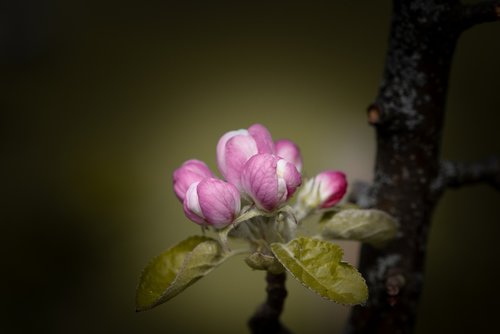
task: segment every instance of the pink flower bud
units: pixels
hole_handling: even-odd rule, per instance
[[[206,178],[214,177],[213,173],[210,170],[206,164],[202,161],[193,159],[194,160],[189,160],[183,163],[182,166],[175,170],[173,174],[173,181],[174,191],[178,199],[183,202],[187,191],[191,184],[198,182]]]
[[[279,140],[275,142],[276,151],[276,155],[294,164],[300,173],[302,169],[302,159],[299,147],[293,142],[289,140],[283,139],[284,140]]]
[[[201,181],[191,184],[187,192],[184,201],[184,211],[186,216],[191,220],[198,224],[202,225],[206,224],[211,225],[217,228],[221,228],[226,226],[233,222],[240,212],[241,204],[240,196],[239,192],[235,186],[231,184],[221,180],[213,178],[207,178]]]
[[[228,132],[221,137],[217,145],[217,161],[219,170],[226,180],[240,188],[240,179],[243,167],[248,160],[257,153],[274,153],[274,144],[271,136],[268,130],[263,126],[259,124],[255,124],[246,130],[242,129]]]
[[[328,208],[333,206],[339,202],[345,194],[347,189],[347,182],[345,174],[341,171],[325,171],[315,176],[315,178],[308,180],[298,195],[298,201],[304,203],[306,207],[313,208]]]
[[[301,182],[301,176],[294,165],[284,159],[271,154],[258,154],[249,159],[245,165],[241,177],[241,183],[243,190],[255,203],[260,208],[268,211],[272,211],[280,206],[288,200],[293,194]]]

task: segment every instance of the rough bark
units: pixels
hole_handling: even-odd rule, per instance
[[[416,322],[416,313],[423,284],[427,239],[433,211],[444,188],[453,185],[453,181],[478,182],[485,179],[498,181],[498,161],[487,166],[468,168],[464,165],[457,169],[443,167],[440,158],[440,148],[450,67],[456,43],[462,31],[475,24],[499,19],[500,13],[500,1],[494,1],[464,6],[459,1],[447,0],[394,0],[389,42],[382,82],[376,100],[368,109],[368,121],[376,128],[377,146],[374,181],[369,193],[371,200],[366,200],[367,191],[364,187],[364,202],[386,211],[397,218],[400,223],[400,232],[396,240],[383,249],[375,249],[368,245],[362,246],[359,268],[368,283],[370,294],[367,304],[353,309],[346,333],[412,333]],[[443,169],[451,173],[443,174]]]
[[[266,300],[257,310],[247,323],[253,334],[287,334],[291,333],[287,328],[282,325],[279,319],[282,312],[287,294],[285,286],[286,277],[286,273],[274,274],[267,272],[266,276],[267,288],[266,287],[267,296]]]

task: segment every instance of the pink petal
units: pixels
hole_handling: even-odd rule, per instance
[[[196,182],[191,185],[186,193],[186,196],[184,200],[183,205],[184,212],[187,218],[198,224],[203,225],[205,221],[202,212],[199,201],[197,188],[200,182]]]
[[[241,129],[239,130],[231,131],[226,133],[219,139],[216,150],[218,168],[222,175],[226,175],[226,143],[232,138],[239,135],[244,135],[249,136],[249,134],[247,130]]]
[[[279,159],[277,166],[277,173],[278,177],[283,179],[286,186],[287,193],[286,196],[285,201],[289,199],[295,192],[300,185],[302,181],[301,179],[301,175],[297,169],[294,164],[284,159]]]
[[[185,162],[179,168],[174,171],[173,176],[173,181],[174,191],[179,200],[182,202],[184,199],[186,192],[191,184],[195,182],[198,182],[205,178],[214,176],[213,174],[205,163],[199,160],[192,159]]]
[[[282,139],[275,142],[276,151],[276,155],[287,160],[288,161],[294,164],[299,172],[302,170],[302,159],[299,148],[296,144],[291,141],[286,139]]]
[[[255,141],[252,137],[244,135],[237,135],[228,140],[225,147],[225,164],[226,170],[223,174],[227,181],[240,188],[240,180],[242,171],[245,164],[248,160],[257,153],[257,147]]]
[[[258,153],[267,153],[274,154],[275,150],[274,143],[271,135],[267,128],[260,124],[254,124],[248,128],[248,132],[254,139],[257,145]]]
[[[233,222],[240,210],[241,201],[239,193],[235,186],[229,183],[213,178],[202,180],[197,188],[200,206],[207,223],[218,228],[223,227]]]
[[[339,171],[326,171],[319,174],[316,178],[319,183],[319,191],[321,202],[321,207],[326,208],[330,207],[338,203],[342,198],[345,194],[347,189],[347,182],[346,177],[344,173]]]
[[[243,190],[252,198],[258,207],[266,210],[271,211],[277,207],[279,203],[278,184],[278,178],[276,174],[277,162],[278,158],[270,154],[259,154],[254,156],[246,163],[242,173],[241,181]]]

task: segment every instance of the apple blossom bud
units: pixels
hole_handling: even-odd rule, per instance
[[[347,191],[347,183],[345,173],[338,171],[330,171],[325,171],[317,175],[312,179],[308,180],[298,194],[298,203],[299,203],[309,209],[320,208],[328,208],[333,206],[339,202]]]
[[[291,141],[286,139],[275,141],[276,155],[294,164],[300,173],[302,169],[302,159],[299,147],[295,143]]]
[[[301,176],[294,165],[284,159],[271,154],[257,154],[249,159],[245,165],[241,177],[241,183],[243,190],[255,203],[257,207],[269,211],[273,211],[287,201],[293,194],[301,182]]]
[[[239,189],[241,188],[240,179],[243,167],[248,160],[253,156],[259,153],[274,153],[274,144],[271,136],[268,130],[263,126],[259,124],[254,124],[246,130],[242,129],[228,132],[221,137],[217,145],[217,159],[218,167],[221,173],[227,181],[235,185]]]
[[[233,222],[240,212],[241,206],[240,194],[236,187],[231,184],[221,180],[213,178],[207,178],[201,181],[191,184],[186,194],[184,201],[184,211],[186,216],[191,220],[198,224],[202,225],[206,224],[214,226],[216,228],[221,228],[226,226]]]
[[[173,176],[173,183],[174,191],[178,199],[182,202],[184,201],[185,195],[188,189],[192,183],[201,181],[206,178],[214,177],[208,166],[203,162],[199,160],[192,159],[185,162],[179,168],[174,171]]]

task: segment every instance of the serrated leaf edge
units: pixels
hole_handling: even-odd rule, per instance
[[[285,244],[274,243],[270,245],[274,254],[278,260],[284,267],[290,275],[296,279],[299,283],[309,290],[313,292],[325,300],[332,301],[338,304],[345,306],[365,305],[365,303],[349,304],[340,302],[332,299],[327,296],[322,295],[317,291],[313,289],[309,286],[305,284],[302,280],[298,279],[296,275],[292,272],[287,267],[276,254],[274,251],[273,246],[277,245],[286,251],[293,258],[297,260],[295,256],[286,248],[285,249]],[[339,261],[339,264],[342,263],[347,265],[354,269],[356,274],[365,284],[367,298],[368,300],[368,291],[366,281],[359,271],[353,266],[347,262],[343,261]],[[324,284],[320,283],[317,279],[306,270],[304,271],[316,282],[320,284],[318,285],[324,286]],[[339,245],[332,244],[340,249],[342,255],[343,257],[343,250]],[[304,268],[299,262],[299,266],[304,269]]]
[[[149,310],[169,300],[177,295],[176,294],[167,299],[163,299],[166,294],[171,290],[171,288],[178,279],[181,273],[185,268],[188,262],[193,255],[193,253],[203,242],[208,241],[214,241],[221,246],[219,242],[215,239],[209,237],[203,236],[190,236],[184,240],[168,248],[167,249],[151,259],[141,272],[140,278],[136,288],[137,292],[141,283],[144,272],[155,260],[163,254],[169,251],[183,243],[191,239],[201,239],[200,243],[193,248],[185,258],[178,272],[173,280],[156,301],[152,303],[147,306],[141,307],[136,307],[136,312],[140,312]],[[237,253],[223,253],[221,260],[216,263],[206,274],[197,278],[192,281],[181,290],[180,290],[178,294],[196,282],[204,276],[208,274],[223,262]]]
[[[181,274],[185,269],[191,259],[194,255],[195,251],[203,244],[201,243],[196,246],[184,260],[180,268],[178,273],[174,279],[157,301],[152,307],[155,307],[171,299],[176,296],[187,288],[195,283],[202,278],[207,275],[228,258],[228,256],[222,255],[220,260],[216,263],[202,275],[190,280],[189,284],[185,285],[178,293],[164,300],[164,296],[168,295],[172,291],[173,287],[176,283],[181,275]],[[219,242],[216,239],[206,240],[207,241],[212,241],[216,242],[222,251],[222,248]]]

